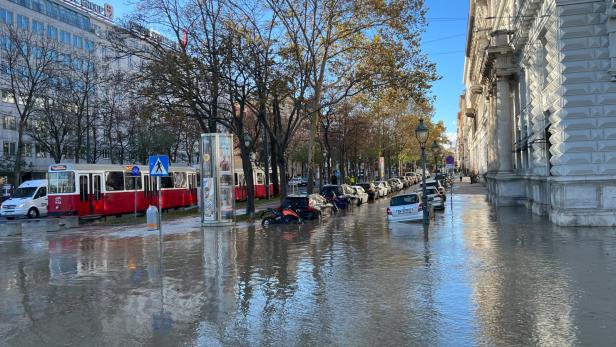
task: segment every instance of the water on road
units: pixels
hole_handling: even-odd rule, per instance
[[[520,208],[492,209],[481,195],[456,195],[426,232],[421,224],[387,225],[385,200],[366,205],[322,223],[269,228],[199,229],[196,219],[166,224],[161,260],[158,233],[120,228],[111,229],[91,228],[47,234],[34,233],[0,239],[0,345],[18,346],[95,345],[302,346],[473,345],[612,345],[616,339],[616,301],[611,298],[616,291],[616,231],[611,229],[558,228]]]

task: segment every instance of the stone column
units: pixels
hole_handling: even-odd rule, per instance
[[[496,167],[498,172],[512,172],[512,141],[513,119],[510,78],[507,74],[503,76],[498,76],[497,82],[496,103],[496,145],[497,163]]]

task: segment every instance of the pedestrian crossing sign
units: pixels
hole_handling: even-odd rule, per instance
[[[159,176],[168,176],[168,171],[169,163],[168,156],[164,155],[154,155],[149,157],[149,174],[154,177]]]

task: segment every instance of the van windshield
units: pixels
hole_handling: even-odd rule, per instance
[[[16,198],[25,198],[32,197],[36,191],[37,187],[19,187],[21,188],[17,188],[13,196],[11,197]]]

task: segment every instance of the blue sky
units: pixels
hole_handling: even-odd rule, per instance
[[[435,104],[436,110],[436,120],[443,120],[452,139],[456,131],[456,120],[458,109],[458,98],[463,90],[462,76],[463,72],[468,10],[468,0],[426,0],[428,11],[427,15],[428,26],[423,37],[423,48],[433,62],[437,63],[437,70],[442,79],[434,83],[433,93],[436,98]],[[122,17],[130,10],[129,1],[123,0],[106,0],[114,6],[116,18]]]
[[[456,129],[459,96],[462,92],[464,87],[462,82],[463,72],[468,10],[468,0],[426,0],[428,9],[427,17],[428,21],[428,26],[423,37],[423,48],[433,62],[437,63],[437,70],[442,79],[433,84],[433,92],[435,96],[436,120],[443,120],[451,139]]]

